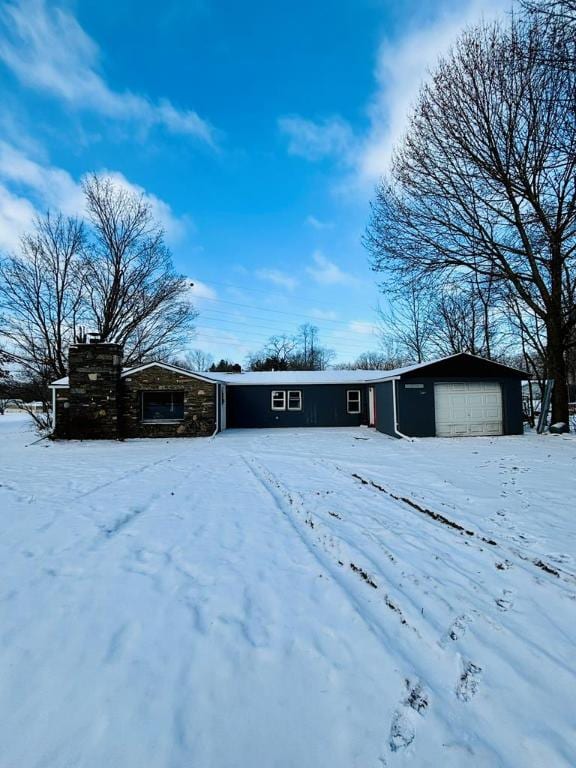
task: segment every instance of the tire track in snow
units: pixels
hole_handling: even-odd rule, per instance
[[[502,617],[495,616],[486,606],[482,612],[472,608],[464,612],[464,617],[468,626],[474,623],[473,615],[476,619],[483,618],[487,623],[498,627],[502,622]],[[524,642],[537,653],[543,656],[566,671],[572,672],[561,659],[551,652],[549,648],[540,644],[524,635]],[[508,610],[513,606],[507,595],[508,590],[504,590],[502,595],[493,595],[493,602],[499,614]],[[471,546],[484,557],[488,556],[498,548],[506,550],[499,545],[486,549],[466,536],[464,539],[458,539],[467,546]],[[314,463],[333,469],[336,469],[353,482],[355,478],[353,473],[349,473],[333,462],[325,460],[318,460]],[[542,582],[532,569],[526,567],[520,562],[514,563],[519,571],[526,574],[540,583]],[[369,481],[356,486],[380,494],[380,487],[373,488]],[[567,580],[563,579],[561,584],[556,580],[546,579],[545,583],[563,589]],[[441,637],[439,643],[440,647],[447,647],[446,638],[452,626]],[[470,581],[472,589],[477,590],[477,585],[471,576],[462,572],[462,576]],[[444,531],[449,535],[452,530],[451,526],[434,526],[435,530]],[[402,508],[399,502],[403,500],[387,493],[393,500],[398,502],[395,506]],[[522,560],[532,562],[529,558],[519,553],[515,553]],[[497,566],[503,564],[496,560],[495,564],[496,570],[503,570]],[[460,632],[456,638],[449,639],[459,639],[466,633]],[[408,506],[408,510],[413,514],[417,513]],[[436,600],[441,596],[434,594]],[[567,593],[568,597],[572,597],[572,593]],[[398,531],[396,535],[403,536]],[[509,561],[504,561],[510,566]]]
[[[481,547],[479,542],[473,545],[467,536],[461,539],[462,543],[482,553],[476,556],[477,560],[476,568],[472,559],[470,570],[458,570],[459,574],[464,577],[469,586],[465,589],[473,590],[469,596],[461,595],[466,605],[450,606],[453,617],[451,625],[438,633],[433,640],[425,636],[419,639],[426,644],[429,656],[428,663],[424,663],[425,674],[409,675],[410,679],[428,680],[431,690],[435,690],[435,699],[439,690],[448,692],[448,696],[459,702],[459,706],[467,707],[482,685],[482,671],[491,667],[490,659],[494,654],[489,652],[486,659],[480,651],[485,645],[489,651],[492,646],[492,633],[504,630],[516,634],[515,624],[505,621],[502,625],[502,610],[495,601],[497,596],[486,596],[485,591],[482,587],[482,581],[478,582],[478,568],[483,568],[482,559],[488,557],[492,548]],[[311,490],[311,498],[321,500],[314,502],[316,506],[319,502],[324,514],[318,518],[318,510],[314,514],[314,519],[304,505],[304,499],[292,498],[291,492],[282,487],[276,476],[270,470],[262,468],[268,476],[268,482],[272,484],[275,497],[278,490],[283,497],[280,505],[282,512],[290,515],[293,526],[299,526],[301,536],[305,534],[309,546],[315,547],[317,552],[317,545],[310,543],[310,537],[314,535],[329,557],[333,558],[335,554],[332,536],[323,535],[322,528],[326,527],[329,532],[333,532],[337,540],[341,539],[335,528],[341,525],[351,525],[357,528],[357,536],[367,534],[372,541],[378,538],[375,531],[371,531],[360,525],[358,520],[354,518],[349,519],[344,507],[336,507],[337,512],[330,515],[330,499],[339,499],[338,495],[332,497],[331,492]],[[568,671],[566,663],[535,637],[522,636],[526,651],[545,658],[551,665],[551,675]],[[463,558],[468,559],[462,550],[453,547],[454,533],[451,528],[431,522],[430,531],[433,540],[438,540],[439,553],[449,553],[451,548],[461,553],[453,565],[446,565],[447,573]],[[497,664],[505,664],[518,672],[515,657],[507,652],[507,646],[497,643],[498,650],[495,660]],[[396,711],[401,714],[396,723],[399,727],[407,722],[414,727],[418,726],[419,720],[401,701]],[[446,654],[446,659],[450,661],[450,669],[440,673],[435,667],[435,662],[430,663],[434,657],[432,644]],[[381,570],[380,566],[376,566],[372,556],[363,551],[361,538],[351,546],[360,545],[361,558],[357,559],[355,554],[353,560],[366,566],[366,560],[373,563],[377,572]],[[441,701],[433,707],[436,716],[439,706],[444,718],[451,708],[451,704],[441,695]],[[404,527],[410,527],[409,521],[402,526],[396,525],[393,535],[399,539],[399,543],[406,545]],[[386,547],[384,551],[386,558],[381,562],[388,565],[388,569],[398,566],[402,568],[402,560],[391,561]],[[316,464],[326,471],[333,471],[334,467],[332,461],[312,460],[312,464]],[[483,622],[470,639],[465,639],[466,628],[479,621]],[[432,578],[432,583],[438,583],[442,589],[442,584],[427,569],[421,573],[425,579]],[[442,594],[426,593],[426,600],[442,601]],[[394,727],[394,717],[390,727],[390,749],[394,751],[392,745],[394,735],[398,729]],[[414,668],[415,657],[418,653],[417,646],[412,645],[416,654],[408,659],[409,668]],[[329,567],[329,572],[337,579],[345,575],[342,568],[337,569],[335,576]],[[362,516],[368,516],[376,521],[376,516],[370,514],[370,508],[362,509]],[[358,485],[349,474],[344,473],[349,480],[351,488],[358,488]],[[408,547],[415,546],[422,536],[412,537]],[[403,509],[394,499],[389,512],[393,512],[394,508]],[[479,601],[486,604],[479,610],[473,607]],[[438,674],[444,679],[438,680],[438,685],[431,685]],[[326,478],[330,488],[334,488],[334,479]],[[454,625],[460,616],[464,627]],[[427,609],[426,625],[431,627]],[[378,518],[380,528],[387,523]],[[350,588],[347,584],[344,588],[348,595]],[[413,515],[425,520],[414,510]],[[405,590],[400,584],[401,594],[405,595]],[[518,572],[520,574],[527,569],[521,567]],[[408,733],[407,746],[412,740]],[[419,562],[412,557],[408,562]],[[374,602],[367,593],[367,597],[370,603]],[[406,546],[401,546],[401,553],[405,550]],[[400,749],[404,748],[400,737]],[[343,500],[347,498],[345,492],[342,496]],[[346,547],[349,546],[347,541],[343,541]],[[373,588],[366,587],[374,594]],[[341,561],[349,559],[341,556]],[[474,646],[476,651],[469,653]],[[486,575],[490,582],[489,571]],[[527,571],[534,577],[533,571]],[[406,521],[406,514],[401,517]],[[464,650],[466,646],[470,646],[468,650]],[[415,556],[418,557],[416,546]],[[320,561],[326,567],[324,560]],[[464,638],[464,648],[461,646]],[[377,619],[382,618],[379,613]],[[274,461],[275,457],[269,457]],[[288,507],[288,513],[284,510]],[[389,561],[394,564],[391,567]],[[495,568],[495,574],[499,571]],[[467,665],[471,665],[468,671]],[[413,582],[418,586],[417,581]],[[439,669],[443,668],[438,664]],[[406,637],[411,633],[406,633]],[[456,672],[457,667],[460,671]]]
[[[147,470],[157,467],[157,466],[171,461],[182,454],[176,453],[161,459],[151,462],[146,463],[127,472],[113,479],[97,485],[84,492],[72,497],[71,501],[76,501],[87,497],[103,489],[128,479],[133,479],[134,477],[143,473]]]
[[[363,486],[385,494],[394,500],[427,517],[431,520],[444,525],[448,529],[452,529],[459,534],[489,545],[495,549],[499,549],[506,553],[514,555],[521,560],[538,568],[543,572],[567,583],[576,583],[576,575],[556,565],[552,566],[538,557],[533,558],[513,548],[505,547],[501,544],[455,522],[415,501],[409,497],[398,494],[371,479],[367,479],[357,473],[349,473],[335,463],[334,468],[358,481]],[[478,551],[485,551],[483,547],[476,545]]]
[[[329,574],[355,612],[367,628],[386,649],[394,648],[394,652],[401,657],[404,667],[411,670],[410,678],[418,680],[417,686],[410,686],[420,692],[419,697],[414,696],[414,701],[418,698],[425,702],[420,709],[414,708],[422,717],[429,704],[429,697],[424,692],[427,686],[422,681],[430,677],[435,677],[434,688],[439,691],[445,688],[444,677],[437,667],[431,670],[418,663],[420,656],[413,643],[424,641],[416,629],[405,623],[396,623],[394,635],[389,629],[383,613],[372,608],[372,603],[363,601],[351,586],[341,566],[335,565],[333,560],[328,556],[323,554],[309,539],[305,531],[305,524],[300,526],[292,513],[295,507],[293,499],[275,476],[254,457],[241,457],[255,478],[271,497],[279,510],[289,523],[303,545],[325,572]],[[391,752],[406,747],[415,739],[415,732],[412,719],[398,709],[393,714],[388,741]],[[410,728],[410,735],[404,738],[399,735],[403,728]],[[394,604],[390,605],[385,598],[384,603],[397,614],[398,609]],[[409,691],[409,696],[400,704],[406,707],[411,695]],[[402,641],[398,642],[398,634],[403,632]]]

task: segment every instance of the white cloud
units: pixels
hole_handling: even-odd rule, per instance
[[[7,184],[13,184],[32,193],[35,201],[42,208],[56,208],[67,215],[75,215],[83,210],[83,198],[80,186],[65,170],[55,167],[39,163],[23,152],[6,142],[0,140],[0,177]]]
[[[0,223],[0,238],[4,244],[14,247],[22,233],[29,228],[35,214],[49,210],[57,210],[68,216],[85,216],[85,208],[81,185],[81,180],[77,181],[65,170],[35,160],[6,142],[0,140],[0,181],[2,192],[1,206],[3,213]],[[111,179],[114,184],[145,198],[150,205],[153,217],[165,231],[167,241],[171,244],[178,242],[190,228],[189,217],[177,217],[167,203],[138,185],[131,182],[119,172],[103,170],[100,174]]]
[[[356,334],[361,335],[373,335],[377,333],[379,329],[377,325],[373,323],[366,321],[351,321],[349,325],[350,331]]]
[[[317,308],[310,309],[310,315],[315,318],[321,320],[335,320],[338,318],[338,314],[332,310],[325,310]]]
[[[355,165],[360,182],[372,185],[387,170],[394,146],[400,141],[406,130],[408,117],[417,99],[421,85],[441,55],[446,53],[464,27],[485,18],[496,17],[509,10],[509,2],[505,0],[471,0],[459,4],[455,8],[437,7],[437,20],[432,23],[428,20],[420,26],[412,26],[405,35],[394,41],[385,40],[380,46],[375,74],[377,88],[368,109],[371,125],[369,132],[360,142],[356,152]]]
[[[109,178],[116,186],[127,191],[144,197],[150,206],[151,212],[154,219],[163,229],[168,242],[172,244],[179,242],[192,227],[192,222],[189,216],[185,215],[180,217],[176,216],[168,203],[149,192],[139,185],[129,181],[122,173],[115,171],[101,170],[98,175]]]
[[[217,294],[215,290],[196,278],[191,278],[190,293],[194,299],[205,299],[212,300],[217,298]]]
[[[307,273],[317,282],[323,285],[335,285],[337,284],[350,285],[357,283],[358,279],[354,276],[343,271],[340,267],[330,260],[320,251],[314,251],[312,258],[315,265],[306,269]]]
[[[333,228],[333,223],[328,221],[324,221],[312,215],[308,215],[306,219],[306,223],[314,229],[321,231]]]
[[[221,358],[242,364],[243,359],[253,350],[254,345],[247,342],[238,335],[234,333],[202,325],[202,315],[200,315],[193,341],[194,347],[211,354],[216,362]]]
[[[316,160],[335,155],[346,155],[350,150],[353,140],[353,133],[348,123],[341,118],[336,116],[317,122],[296,115],[281,117],[278,121],[280,131],[288,137],[288,150],[290,154],[301,156],[309,160]]]
[[[28,229],[32,223],[35,215],[35,210],[33,205],[26,199],[18,196],[9,191],[6,187],[0,184],[0,250],[13,251],[17,249],[22,233]]]
[[[0,13],[0,58],[24,85],[49,93],[75,108],[89,110],[107,118],[135,123],[140,128],[162,127],[172,133],[194,137],[210,145],[215,144],[214,129],[193,110],[178,110],[172,103],[165,99],[154,102],[148,98],[128,91],[119,92],[112,89],[99,72],[99,48],[69,12],[49,5],[43,0],[16,0],[5,4]]]
[[[254,272],[257,278],[289,290],[293,290],[298,285],[298,281],[293,277],[285,273],[275,269],[261,269]]]
[[[374,184],[388,168],[394,146],[400,141],[405,132],[411,110],[417,99],[421,85],[442,54],[446,53],[464,27],[481,20],[498,17],[509,11],[509,0],[465,0],[456,3],[445,0],[435,6],[435,21],[424,17],[405,28],[404,34],[392,40],[384,40],[379,49],[375,69],[375,91],[366,109],[369,122],[367,131],[355,133],[343,117],[338,115],[317,123],[299,115],[279,119],[280,130],[289,138],[288,151],[312,161],[330,156],[346,170],[345,184],[338,187],[342,190],[372,189]],[[307,221],[310,225],[314,225],[310,216]]]

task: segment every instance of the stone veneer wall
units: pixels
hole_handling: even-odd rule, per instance
[[[120,378],[122,363],[122,345],[110,343],[88,343],[72,345],[69,351],[69,374],[68,409],[64,408],[63,401],[61,410],[67,410],[66,416],[57,412],[56,427],[56,436],[74,439],[116,439],[120,438],[119,427],[119,412]],[[62,398],[61,390],[57,391],[57,401]]]
[[[121,435],[126,438],[145,437],[207,436],[212,435],[216,427],[216,384],[176,373],[160,367],[150,367],[122,379],[121,396]],[[142,423],[141,396],[142,391],[184,391],[184,418],[182,422],[166,423]]]
[[[70,439],[69,399],[69,388],[67,388],[56,389],[55,398],[55,404],[56,412],[54,437],[58,439]]]

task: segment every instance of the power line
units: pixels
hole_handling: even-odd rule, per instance
[[[240,326],[246,326],[250,328],[255,328],[267,330],[269,334],[265,335],[267,339],[274,335],[290,335],[286,326],[276,329],[270,326],[270,324],[263,325],[251,322],[247,322],[233,318],[232,319],[222,318],[215,318],[208,316],[207,319],[214,322],[230,325],[234,327]],[[348,338],[352,340],[352,343],[360,343],[359,335],[351,331],[345,331],[338,329],[327,329],[329,334],[338,334],[338,338],[344,341]],[[367,337],[372,336],[376,336],[376,330],[373,333],[361,334]],[[205,326],[217,329],[217,326]],[[199,320],[207,316],[203,315]]]
[[[222,340],[216,339],[212,336],[197,332],[194,336],[194,339],[199,339],[203,341],[209,342],[214,345],[232,347],[246,349],[246,347],[256,342],[249,340],[245,342]],[[358,350],[352,351],[348,346],[344,346],[338,350],[338,354],[349,354],[352,356],[358,356]],[[367,349],[365,346],[357,348],[362,351],[367,351]]]
[[[201,282],[208,285],[222,286],[239,290],[253,292],[263,294],[269,296],[278,296],[284,299],[289,299],[291,303],[299,303],[303,304],[309,302],[294,296],[288,296],[285,294],[278,291],[268,290],[260,288],[249,287],[228,282],[208,280],[202,280]],[[314,303],[320,304],[327,306],[332,307],[332,303],[325,300],[318,299],[314,299]]]
[[[337,339],[333,344],[328,344],[328,348],[337,347],[338,350],[347,349],[345,350],[369,351],[370,345],[355,343],[344,340],[339,344]],[[249,345],[256,345],[261,349],[271,337],[259,334],[250,334],[250,337],[245,339],[242,343],[242,346]],[[214,336],[209,336],[210,332],[223,333],[231,333],[227,329],[213,328],[209,326],[198,326],[198,333],[204,333],[205,338],[211,338],[216,343],[228,343],[222,340],[214,339]],[[318,346],[324,346],[322,343]]]
[[[260,316],[247,312],[236,310],[229,310],[210,308],[199,310],[200,315],[209,317],[216,320],[220,315],[234,319],[251,318],[255,320],[266,321],[268,327],[271,322],[284,324],[284,329],[287,324],[295,323],[302,324],[301,318],[273,318],[266,316]],[[341,325],[349,329],[351,321],[339,321],[328,318],[310,317],[309,320],[315,324],[321,325],[324,323],[331,323]],[[254,307],[255,312],[259,311],[259,308]],[[339,330],[339,328],[329,329],[330,330]]]
[[[261,312],[265,312],[273,314],[279,314],[294,317],[300,317],[305,319],[312,323],[324,322],[325,323],[332,323],[349,326],[350,321],[345,321],[326,318],[316,318],[310,315],[294,312],[289,312],[284,310],[272,309],[261,307],[255,305],[237,302],[221,299],[216,299],[208,297],[203,297],[203,300],[212,301],[255,310]]]

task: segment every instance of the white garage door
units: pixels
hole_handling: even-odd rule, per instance
[[[455,436],[498,435],[502,434],[502,397],[500,385],[496,383],[443,383],[435,385],[435,408],[436,430],[437,436]]]

